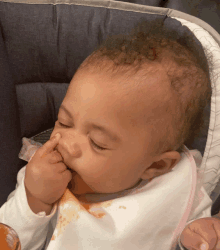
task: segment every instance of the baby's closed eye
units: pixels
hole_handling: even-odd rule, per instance
[[[98,149],[101,150],[107,150],[107,148],[102,147],[98,145],[90,138],[90,140],[93,146]]]
[[[99,150],[107,150],[107,148],[99,145],[100,144],[95,143],[94,140],[93,141],[90,137],[90,141],[92,145],[92,146]],[[57,121],[60,126],[62,127],[69,128],[70,126],[60,122],[61,121]]]

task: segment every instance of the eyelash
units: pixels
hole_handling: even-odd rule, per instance
[[[70,127],[66,125],[65,125],[60,122],[58,122],[60,126],[68,128],[66,127]]]
[[[101,147],[94,143],[94,142],[91,138],[90,140],[94,147],[95,147],[99,150],[106,150],[106,148]]]
[[[105,150],[107,149],[99,146],[95,143],[94,142],[90,137],[90,140],[94,147],[99,150]],[[68,126],[63,124],[60,122],[59,123],[60,126],[68,128]]]

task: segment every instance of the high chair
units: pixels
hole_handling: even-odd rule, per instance
[[[213,54],[214,69],[210,74],[212,89],[211,101],[204,110],[204,117],[205,121],[198,137],[184,144],[190,149],[196,149],[200,151],[203,157],[200,168],[204,188],[213,201],[212,210],[212,216],[216,215],[220,209],[220,126],[220,77],[220,49],[219,22],[220,14],[218,1],[179,1],[171,0],[166,1],[138,0],[134,1],[78,0],[0,0],[0,82],[1,86],[0,97],[0,112],[1,116],[0,129],[0,140],[2,144],[0,155],[1,162],[0,175],[0,207],[10,198],[9,194],[15,189],[17,180],[17,173],[27,163],[18,157],[22,144],[22,137],[30,138],[36,142],[45,143],[49,138],[56,120],[59,108],[67,90],[70,80],[83,60],[104,40],[111,35],[128,34],[137,23],[143,20],[150,21],[156,19],[163,21],[165,26],[169,28],[171,32],[177,32],[181,40],[187,42],[185,35],[190,34],[194,41],[191,45],[197,53],[199,58],[207,62],[207,52]],[[14,225],[6,225],[16,230],[16,221]],[[205,53],[203,48],[207,49]]]

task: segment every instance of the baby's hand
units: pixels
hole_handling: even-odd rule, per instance
[[[188,225],[186,227],[183,231],[180,238],[182,244],[189,250],[220,250],[220,220],[215,218],[203,218],[196,220],[191,223]]]
[[[29,162],[26,167],[25,179],[24,181],[26,189],[30,192],[31,195],[45,204],[51,205],[57,201],[63,194],[68,184],[71,180],[72,176],[71,172],[67,169],[66,165],[62,162],[63,158],[56,150],[54,150],[60,138],[60,134],[56,137],[54,137],[49,140],[40,148],[36,152],[32,158]]]

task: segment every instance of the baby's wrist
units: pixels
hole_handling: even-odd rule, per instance
[[[28,204],[31,210],[36,214],[38,214],[40,212],[45,212],[47,216],[48,215],[51,213],[51,212],[53,205],[47,204],[44,203],[35,197],[30,193],[26,187],[25,187],[27,198]]]

